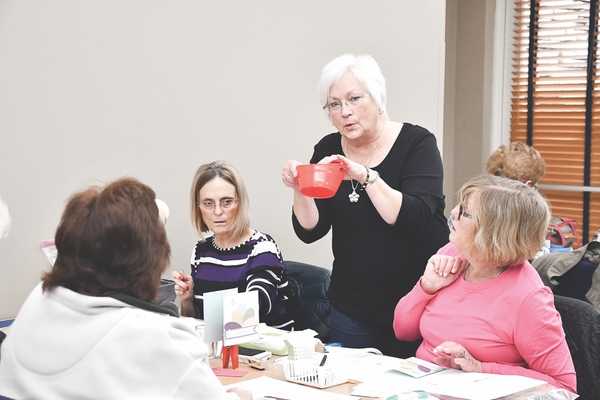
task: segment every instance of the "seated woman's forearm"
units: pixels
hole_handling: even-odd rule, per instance
[[[193,317],[197,317],[193,299],[193,297],[181,301],[180,304],[180,314],[183,316]]]

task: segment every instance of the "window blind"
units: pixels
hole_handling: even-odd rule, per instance
[[[598,77],[598,0],[579,1],[573,0],[529,0],[515,2],[514,47],[511,122],[511,141],[521,141],[535,147],[544,158],[547,164],[546,174],[540,182],[540,190],[550,201],[553,215],[575,219],[579,223],[578,232],[586,244],[600,226],[600,157],[600,84]]]

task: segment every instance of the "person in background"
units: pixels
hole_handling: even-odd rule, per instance
[[[499,146],[489,157],[486,168],[488,173],[496,176],[500,176],[519,181],[524,183],[532,188],[537,189],[537,183],[545,176],[546,166],[545,161],[539,152],[533,147],[529,146],[522,142],[518,141],[510,142],[508,147],[504,145]],[[550,253],[550,242],[546,241],[534,257],[534,259],[546,254]],[[449,221],[450,227],[452,222],[450,216]]]
[[[348,173],[334,197],[316,200],[300,193],[297,168],[299,161],[289,160],[282,169],[282,182],[294,191],[292,221],[296,235],[305,243],[316,242],[332,230],[333,262],[331,284],[327,294],[331,304],[331,340],[347,347],[374,347],[386,354],[401,356],[414,352],[415,346],[404,346],[396,341],[392,326],[394,308],[400,298],[410,291],[422,272],[421,267],[432,254],[448,240],[448,229],[444,216],[443,167],[435,136],[423,127],[391,121],[386,112],[386,91],[385,80],[376,61],[369,55],[356,56],[347,54],[334,59],[324,67],[318,86],[321,103],[327,116],[337,131],[322,138],[314,148],[310,163],[342,162],[348,167]]]
[[[548,202],[539,192],[518,181],[491,175],[483,175],[470,179],[458,192],[459,204],[452,212],[455,218],[449,238],[450,242],[429,259],[422,277],[410,292],[399,301],[395,311],[394,328],[397,338],[404,340],[424,339],[416,353],[418,358],[463,371],[527,376],[545,381],[555,386],[576,392],[576,375],[559,314],[555,308],[553,294],[542,282],[537,272],[527,260],[535,254],[544,239],[550,217]]]
[[[200,166],[194,177],[190,195],[192,221],[195,229],[201,238],[194,247],[191,259],[191,274],[187,274],[182,270],[172,272],[176,293],[180,300],[182,315],[203,318],[203,293],[233,288],[237,288],[239,292],[254,291],[258,292],[260,321],[272,327],[288,330],[292,330],[294,322],[290,314],[286,312],[288,283],[284,276],[284,264],[279,248],[271,236],[250,227],[249,199],[246,188],[238,171],[228,161],[216,161]]]
[[[72,196],[67,204],[56,232],[55,239],[58,254],[53,268],[42,275],[42,281],[27,298],[1,347],[0,380],[0,396],[17,399],[118,398],[236,399],[251,400],[253,395],[237,388],[227,393],[208,365],[208,347],[195,331],[195,323],[178,318],[176,309],[160,306],[154,301],[162,274],[169,263],[170,247],[152,189],[135,179],[123,178],[103,187],[93,187]]]
[[[487,173],[492,175],[504,177],[522,182],[533,188],[537,189],[537,185],[540,179],[545,175],[546,167],[545,161],[538,150],[519,141],[515,141],[510,143],[508,147],[504,145],[500,145],[490,156],[487,162],[486,169]],[[451,214],[448,219],[448,224],[451,229],[453,218]],[[545,254],[550,250],[542,248],[540,254]]]
[[[487,163],[486,170],[490,174],[516,180],[524,183],[536,189],[539,181],[545,174],[546,168],[546,164],[544,159],[536,149],[519,141],[513,141],[508,147],[502,145],[490,155]]]

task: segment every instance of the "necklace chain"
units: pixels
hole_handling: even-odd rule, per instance
[[[371,159],[376,151],[380,141],[383,134],[383,131],[385,127],[385,122],[383,122],[383,124],[377,139],[374,147],[365,164],[364,165],[368,167],[369,164]],[[348,145],[346,141],[342,140],[342,149],[348,158],[352,158],[350,156],[349,149]],[[345,141],[346,143],[345,149],[344,150],[344,145]],[[344,139],[346,138],[341,138]]]
[[[502,267],[500,271],[494,276],[491,278],[489,279],[495,279],[508,269],[509,265]],[[466,280],[466,272],[470,265],[470,262],[465,268],[463,271],[462,275],[464,280]]]
[[[359,181],[356,181],[356,185],[354,185],[354,181],[350,175],[348,174],[350,178],[352,190],[348,197],[349,197],[350,202],[358,202],[360,195],[356,191],[359,185]],[[365,166],[368,167],[369,164],[372,157],[376,151],[383,133],[385,126],[385,121],[382,121],[383,124],[377,139],[374,147],[366,162]],[[342,149],[347,157],[350,158],[350,156],[347,144],[347,142],[344,150],[344,139],[342,136]]]

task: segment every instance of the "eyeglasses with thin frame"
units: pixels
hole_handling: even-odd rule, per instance
[[[530,181],[532,180],[526,180],[528,181],[524,182],[526,185],[532,188],[537,191],[539,191],[539,189],[536,182]]]
[[[370,93],[366,93],[362,95],[353,95],[343,102],[347,107],[355,107],[359,105],[362,101],[366,97],[370,96]],[[326,104],[323,108],[328,114],[337,113],[342,110],[342,102],[337,100]]]
[[[458,212],[457,220],[460,220],[461,216],[463,216],[467,218],[472,219],[472,215],[465,212],[462,204],[459,204],[459,214]]]
[[[224,210],[226,210],[232,207],[236,204],[238,203],[238,199],[230,198],[223,198],[219,200],[219,207]],[[200,208],[206,211],[211,211],[215,209],[215,202],[210,200],[205,200],[201,202],[200,201],[199,206]]]

